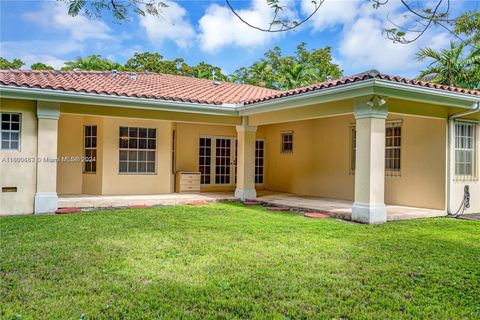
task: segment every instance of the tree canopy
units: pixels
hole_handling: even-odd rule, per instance
[[[7,60],[6,58],[0,57],[0,69],[6,70],[15,69],[19,69],[25,64],[22,60],[18,59],[14,59],[11,61]]]
[[[326,80],[330,78],[337,78],[343,76],[339,65],[332,63],[331,47],[308,50],[305,43],[300,43],[293,55],[283,55],[281,49],[277,47],[266,52],[263,58],[249,66],[240,68],[230,75],[224,74],[221,68],[202,61],[196,65],[190,65],[181,58],[177,58],[173,60],[166,60],[159,52],[136,52],[124,65],[103,57],[100,55],[92,55],[84,57],[78,57],[71,61],[66,62],[62,70],[109,71],[113,70],[135,72],[151,72],[186,76],[221,81],[225,81],[249,84],[282,90],[295,88],[308,85]],[[24,63],[18,59],[10,61],[0,57],[1,69],[19,69]],[[34,70],[52,70],[51,66],[38,62],[30,67]]]
[[[54,67],[50,66],[40,62],[36,62],[38,63],[35,63],[30,66],[31,70],[54,70]]]
[[[419,79],[432,82],[446,85],[480,90],[480,12],[466,12],[456,21],[455,25],[454,34],[462,37],[458,37],[456,42],[451,42],[449,49],[437,50],[430,48],[422,48],[417,53],[417,59],[420,61],[428,60],[429,62],[425,69],[421,71],[418,77]]]
[[[331,49],[330,47],[308,50],[306,48],[306,43],[302,43],[298,45],[294,55],[284,56],[280,48],[276,47],[272,50],[267,51],[262,59],[254,63],[249,67],[244,67],[235,71],[231,78],[234,82],[244,83],[276,89],[285,90],[309,85],[317,82],[321,82],[331,78],[334,79],[341,77],[343,73],[339,66],[332,62]]]

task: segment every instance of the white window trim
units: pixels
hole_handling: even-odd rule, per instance
[[[403,151],[402,153],[403,145],[403,121],[401,120],[394,120],[390,121],[386,121],[386,127],[385,132],[389,128],[395,128],[399,127],[400,129],[400,146],[395,146],[389,147],[385,144],[385,156],[386,154],[387,149],[399,149],[400,153],[399,161],[400,161],[398,169],[387,169],[387,163],[385,163],[385,176],[388,177],[401,177],[402,169],[402,162]]]
[[[477,132],[478,128],[478,122],[465,119],[459,119],[454,121],[452,134],[453,136],[452,142],[453,156],[453,167],[454,181],[458,182],[469,181],[478,181],[478,170],[477,168],[478,164],[478,159],[477,152],[478,154],[477,145],[477,140],[479,137]],[[473,126],[473,136],[472,149],[470,149],[472,152],[472,175],[460,175],[456,174],[456,166],[457,162],[456,159],[456,153],[457,149],[456,146],[456,128],[457,124],[465,124]]]
[[[355,175],[356,157],[356,126],[354,123],[349,125],[349,171],[349,175]]]
[[[255,185],[259,186],[263,186],[265,183],[265,172],[266,168],[265,164],[266,152],[266,146],[265,139],[263,138],[256,138],[255,144],[258,141],[263,141],[263,166],[262,183],[255,183]],[[255,161],[255,171],[257,167]],[[255,173],[255,180],[256,182],[256,177],[257,175]]]
[[[211,157],[210,183],[206,184],[201,184],[201,186],[213,186],[211,187],[220,186],[236,186],[237,162],[237,156],[235,152],[235,148],[237,141],[237,137],[227,136],[203,135],[199,135],[198,141],[203,138],[211,139],[211,153],[210,157]],[[216,144],[214,143],[215,139],[231,139],[232,141],[231,145],[232,149],[231,154],[231,160],[234,164],[231,173],[230,184],[219,184],[215,183],[216,170],[215,161],[213,160],[216,156]],[[254,185],[263,186],[265,183],[265,174],[266,170],[265,161],[265,154],[266,146],[264,138],[257,138],[256,141],[260,140],[264,142],[264,150],[263,179],[263,183]],[[197,157],[198,164],[198,168],[200,168],[199,160],[200,156],[199,153]],[[200,150],[200,145],[198,145],[198,153]]]
[[[120,175],[157,175],[158,165],[158,129],[150,127],[132,126],[126,126],[120,125],[118,128],[118,138],[117,143],[118,153],[117,151],[118,159],[117,157],[118,173]],[[155,151],[155,166],[154,164],[155,172],[120,172],[120,151]],[[120,148],[119,144],[120,136],[120,128],[127,128],[128,131],[130,128],[134,128],[141,129],[139,128],[148,129],[155,129],[155,145],[156,149],[142,149]],[[128,167],[128,161],[127,164]]]
[[[97,150],[98,144],[98,126],[95,124],[88,124],[83,126],[83,151],[85,162],[86,160],[86,150],[96,150],[95,154],[96,154],[95,158],[98,165],[97,158],[98,160],[98,148]],[[86,135],[86,127],[89,127],[93,127],[93,126],[97,127],[97,132],[95,137],[97,142],[95,147],[86,147],[85,140],[87,136]],[[97,165],[95,171],[86,171],[85,168],[86,163],[83,163],[83,169],[82,173],[85,174],[96,174],[97,172]],[[88,137],[94,137],[92,135]]]
[[[8,114],[13,115],[11,114],[19,115],[19,121],[18,140],[18,147],[15,149],[3,149],[1,145],[1,134],[4,130],[3,131],[0,126],[0,130],[0,150],[4,152],[21,152],[22,136],[22,129],[23,121],[22,113],[16,112],[0,112],[0,125],[1,127],[1,120],[2,114]],[[7,132],[16,132],[18,131],[5,130]]]
[[[211,161],[210,180],[210,184],[201,184],[201,186],[215,187],[216,186],[236,186],[235,177],[235,169],[237,161],[235,157],[235,149],[236,137],[228,136],[204,135],[200,135],[198,139],[198,143],[199,143],[200,138],[207,138],[211,139]],[[216,179],[215,180],[216,172],[216,167],[214,159],[216,156],[216,148],[215,139],[231,139],[231,162],[235,163],[235,165],[231,165],[232,169],[231,170],[230,183],[224,184],[219,184],[215,183]],[[200,167],[199,158],[199,154],[197,155],[198,167]],[[197,151],[199,152],[200,148],[199,144]]]
[[[355,140],[356,138],[356,123],[350,123],[349,126],[349,174],[351,175],[355,175],[355,168],[352,168],[353,157],[356,157],[356,148],[353,148],[354,143],[353,139],[355,134]],[[385,177],[392,178],[401,177],[401,174],[403,165],[403,156],[404,152],[402,152],[403,146],[402,139],[403,141],[403,129],[401,129],[401,133],[400,138],[401,138],[400,145],[400,170],[390,170],[386,169],[386,163],[385,166]],[[397,126],[403,128],[403,120],[392,120],[386,121],[386,128],[388,126],[392,127]],[[385,150],[388,148],[385,146]]]
[[[294,140],[295,140],[294,136],[294,132],[293,130],[291,131],[286,131],[280,132],[281,141],[280,142],[280,153],[286,155],[293,154],[294,150]],[[290,135],[292,136],[292,140],[291,142],[292,146],[291,150],[284,150],[284,136],[286,135]]]

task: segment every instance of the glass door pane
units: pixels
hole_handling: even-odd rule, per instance
[[[231,184],[231,168],[232,160],[231,162],[232,154],[232,140],[228,138],[216,138],[215,141],[215,184]]]

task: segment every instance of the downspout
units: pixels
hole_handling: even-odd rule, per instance
[[[452,216],[456,215],[451,212],[451,199],[450,195],[452,186],[451,186],[453,178],[453,144],[452,146],[453,140],[453,126],[454,120],[460,117],[472,114],[480,111],[480,101],[478,101],[472,105],[477,105],[472,109],[460,112],[453,114],[448,117],[448,162],[447,160],[448,166],[448,170],[447,193],[447,214]]]

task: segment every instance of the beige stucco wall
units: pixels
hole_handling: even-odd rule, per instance
[[[354,122],[353,114],[342,116],[264,126],[266,149],[265,169],[266,177],[265,187],[270,190],[339,199],[353,200],[354,184],[354,176],[350,175],[349,168],[350,141],[349,124]],[[281,135],[282,131],[294,131],[294,148],[293,153],[281,154]]]
[[[8,112],[21,113],[21,143],[19,151],[0,151],[0,183],[1,187],[17,187],[17,192],[0,192],[0,215],[13,214],[29,214],[33,213],[34,198],[36,191],[36,163],[35,159],[37,156],[37,129],[36,106],[35,101],[15,100],[0,98],[0,112]],[[29,162],[7,162],[10,158],[23,159]]]
[[[264,126],[266,141],[266,188],[271,190],[353,201],[354,191],[354,177],[350,172],[350,136],[349,125],[355,123],[353,115],[340,116]],[[400,177],[385,177],[385,203],[391,204],[445,209],[445,179],[446,157],[445,153],[446,133],[446,120],[425,118],[391,114],[387,120],[403,120],[402,129],[402,172]],[[281,131],[294,131],[294,152],[290,154],[281,154]]]
[[[238,137],[234,124],[222,125],[196,124],[194,114],[188,119],[191,123],[120,117],[88,116],[78,114],[62,113],[58,125],[58,156],[83,156],[83,125],[94,124],[98,125],[97,174],[83,174],[81,163],[68,163],[60,161],[57,168],[57,193],[62,194],[138,194],[167,193],[173,191],[173,178],[171,164],[172,129],[177,131],[176,171],[198,171],[198,144],[200,135]],[[351,113],[346,115],[259,126],[256,137],[265,139],[265,187],[272,190],[353,201],[354,187],[354,176],[350,174],[350,138],[349,125],[356,121]],[[388,120],[402,120],[402,171],[400,177],[387,177],[385,181],[385,203],[393,204],[444,209],[446,194],[446,119],[402,115],[400,105],[393,105]],[[157,173],[153,175],[131,175],[118,173],[118,131],[120,126],[157,127]],[[18,187],[17,193],[0,193],[0,214],[17,214],[32,213],[36,182],[36,166],[34,162],[15,164],[2,162],[0,167],[1,187]],[[35,101],[0,99],[0,111],[22,112],[21,151],[1,151],[1,159],[12,157],[37,157],[37,125]],[[480,139],[477,139],[477,177],[471,181],[454,183],[451,196],[453,209],[457,207],[463,193],[463,185],[470,184],[471,204],[470,212],[480,212],[480,186],[478,178],[480,171]],[[280,154],[280,132],[294,130],[294,154]],[[229,190],[233,187],[205,187],[201,190]],[[257,124],[267,121],[266,117],[257,119]],[[99,107],[91,110],[101,113],[103,109]],[[70,107],[60,106],[65,111],[71,111]],[[480,126],[476,135],[480,138]],[[202,116],[201,121],[210,120]]]
[[[102,194],[110,195],[117,194],[145,194],[168,193],[173,191],[173,187],[171,183],[171,149],[172,123],[165,121],[144,120],[120,118],[103,118],[103,162],[102,185]],[[118,147],[119,131],[120,126],[155,128],[157,129],[157,153],[156,174],[123,174],[119,173],[119,151]]]
[[[82,163],[75,161],[66,161],[71,158],[83,156],[83,117],[61,114],[58,124],[58,157],[60,160],[65,159],[65,161],[59,161],[57,164],[57,193],[62,194],[82,194]]]
[[[202,136],[216,136],[236,138],[237,136],[236,126],[214,125],[210,125],[187,123],[179,123],[176,123],[177,139],[177,146],[176,167],[177,171],[199,171],[199,138]],[[232,190],[236,187],[232,185],[233,186],[201,186],[201,191]]]
[[[446,185],[445,187],[446,175],[446,120],[430,118],[390,114],[387,120],[402,120],[401,176],[397,177],[386,177],[385,186],[385,203],[392,204],[440,209],[445,209]]]
[[[168,193],[173,191],[171,175],[171,145],[172,123],[168,121],[147,120],[62,114],[59,121],[59,141],[58,156],[83,156],[83,129],[85,125],[97,125],[97,173],[83,173],[83,165],[77,162],[73,163],[58,163],[57,191],[60,194],[102,194],[106,195],[123,194],[149,194]],[[155,174],[125,174],[119,173],[119,154],[118,143],[120,126],[157,128],[157,166]]]

